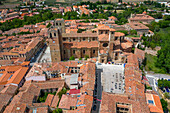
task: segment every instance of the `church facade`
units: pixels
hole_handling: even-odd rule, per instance
[[[64,60],[68,60],[72,55],[76,58],[85,58],[83,57],[88,56],[91,58],[97,58],[98,56],[98,61],[101,63],[106,63],[109,61],[121,63],[121,62],[125,62],[126,58],[126,54],[130,53],[132,48],[132,42],[126,40],[123,33],[117,32],[113,29],[108,26],[102,25],[100,25],[95,29],[91,32],[79,33],[65,33],[65,27],[64,20],[62,19],[56,19],[55,21],[54,19],[54,24],[49,28],[48,33],[48,39],[52,61],[54,62],[58,62]]]

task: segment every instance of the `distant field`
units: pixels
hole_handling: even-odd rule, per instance
[[[20,5],[21,1],[17,0],[6,0],[2,2],[4,4],[0,5],[0,8],[14,8],[19,5]],[[1,1],[2,0],[0,0],[0,1]]]
[[[121,13],[125,10],[116,10],[117,13]]]
[[[108,4],[104,4],[102,5],[97,5],[98,8],[100,6],[104,7],[113,6]]]
[[[46,0],[45,3],[46,5],[55,6],[57,4],[62,4],[60,5],[64,7],[68,6],[72,6],[72,4],[77,2],[77,0]]]

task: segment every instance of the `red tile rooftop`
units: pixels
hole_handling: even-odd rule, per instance
[[[114,36],[117,37],[121,37],[125,36],[125,34],[120,32],[115,32]]]
[[[71,106],[76,107],[77,99],[77,97],[74,97],[70,95],[62,95],[62,97],[59,104],[58,108],[70,110],[70,108]]]

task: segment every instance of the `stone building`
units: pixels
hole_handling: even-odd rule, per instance
[[[83,58],[88,55],[90,58],[94,57],[98,57],[99,62],[103,63],[107,63],[107,61],[120,62],[125,62],[125,58],[126,54],[124,53],[127,53],[131,52],[132,44],[133,43],[129,41],[124,38],[124,34],[119,32],[115,32],[116,30],[107,26],[103,25],[99,25],[98,28],[94,29],[93,32],[81,33],[65,33],[65,29],[64,20],[62,19],[57,19],[54,21],[54,25],[49,28],[48,33],[48,39],[52,61],[54,62],[64,60],[68,60],[72,55],[76,58]]]
[[[129,23],[134,23],[138,22],[147,23],[152,23],[150,22],[155,21],[155,17],[154,19],[153,17],[148,15],[144,13],[140,14],[131,14],[131,16],[128,20]]]

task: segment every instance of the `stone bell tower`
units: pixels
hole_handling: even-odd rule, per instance
[[[52,62],[61,62],[59,61],[63,60],[63,46],[62,33],[66,32],[65,31],[65,27],[64,20],[62,19],[55,19],[54,21],[54,25],[49,28],[48,31],[48,39],[49,43],[50,51]]]

